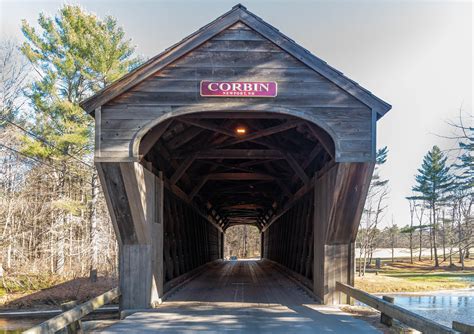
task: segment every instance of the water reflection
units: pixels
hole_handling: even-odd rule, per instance
[[[410,295],[406,294],[398,295],[389,295],[395,298],[395,304],[403,307],[413,312],[417,313],[447,326],[451,327],[452,321],[454,320],[470,324],[474,324],[474,289],[468,290],[460,290],[455,292],[451,291],[441,292],[435,294],[425,295]]]

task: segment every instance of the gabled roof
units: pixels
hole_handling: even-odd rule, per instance
[[[392,106],[371,93],[313,54],[282,33],[277,29],[246,9],[243,5],[238,4],[229,11],[200,29],[146,62],[110,85],[80,103],[81,107],[88,113],[93,114],[95,109],[105,104],[176,60],[226,29],[238,22],[242,22],[278,46],[285,51],[353,96],[376,112],[380,117],[390,110]]]

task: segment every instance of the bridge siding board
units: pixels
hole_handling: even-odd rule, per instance
[[[101,176],[101,183],[107,190],[108,197],[106,196],[109,211],[112,217],[112,221],[115,222],[114,226],[118,232],[118,235],[122,244],[129,244],[137,242],[137,236],[133,227],[130,223],[132,220],[130,206],[120,168],[119,163],[101,163],[98,168],[100,171],[99,176]]]
[[[121,250],[120,279],[121,291],[127,292],[122,294],[121,306],[123,309],[140,308],[149,308],[151,304],[150,295],[148,295],[148,289],[144,289],[143,287],[151,286],[152,268],[150,265],[152,256],[151,251],[151,245],[131,244],[128,245],[124,245]]]
[[[353,277],[351,273],[353,269],[353,245],[351,245],[355,240],[355,232],[359,223],[374,165],[373,163],[338,163],[325,174],[315,181],[315,200],[314,231],[320,231],[314,234],[314,271],[313,290],[322,302],[331,304],[344,303],[342,294],[336,291],[335,282],[353,283]]]
[[[164,195],[165,200],[164,211],[164,222],[165,240],[163,249],[165,260],[164,264],[166,275],[164,281],[165,284],[170,281],[204,264],[219,259],[219,244],[218,239],[221,232],[214,226],[195,211],[190,205],[179,198],[169,190],[165,188]]]
[[[313,192],[311,189],[303,196],[287,211],[274,222],[264,233],[264,257],[271,260],[279,263],[304,277],[310,282],[313,278],[310,271],[306,266],[298,269],[296,264],[302,259],[298,252],[298,244],[303,243],[302,247],[306,248],[310,248],[309,244],[314,241],[310,238],[304,238],[298,231],[304,231],[302,226],[306,227],[307,231],[311,228],[306,226],[313,224]],[[305,264],[312,264],[313,252],[307,252],[306,256],[303,260]],[[307,215],[301,214],[306,210],[310,211]]]

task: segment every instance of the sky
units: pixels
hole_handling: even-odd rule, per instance
[[[403,226],[409,223],[409,211],[406,196],[410,195],[415,175],[424,155],[435,144],[448,151],[457,144],[446,137],[453,133],[447,122],[458,120],[460,108],[465,115],[472,115],[473,75],[473,33],[472,24],[473,8],[471,1],[306,1],[300,0],[284,1],[256,0],[242,2],[248,9],[376,95],[392,105],[393,109],[378,122],[377,147],[389,146],[389,159],[380,171],[382,175],[390,180],[390,196],[383,226],[387,226],[393,220],[395,224]],[[230,9],[237,1],[220,0],[174,1],[45,1],[0,0],[0,37],[24,40],[19,28],[22,18],[33,24],[41,12],[53,15],[62,4],[80,4],[83,8],[100,16],[111,15],[115,17],[135,46],[138,54],[150,57],[162,51]]]

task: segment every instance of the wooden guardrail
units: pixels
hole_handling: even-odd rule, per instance
[[[42,323],[23,332],[23,334],[39,334],[54,333],[78,321],[86,315],[106,304],[111,302],[120,296],[120,291],[118,287],[107,292],[84,303],[74,307],[71,309]]]
[[[387,316],[396,319],[410,327],[425,333],[435,334],[456,333],[460,333],[457,331],[459,327],[455,327],[457,330],[448,327],[435,322],[408,310],[365,292],[343,283],[336,282],[336,289],[344,294],[380,311]]]

